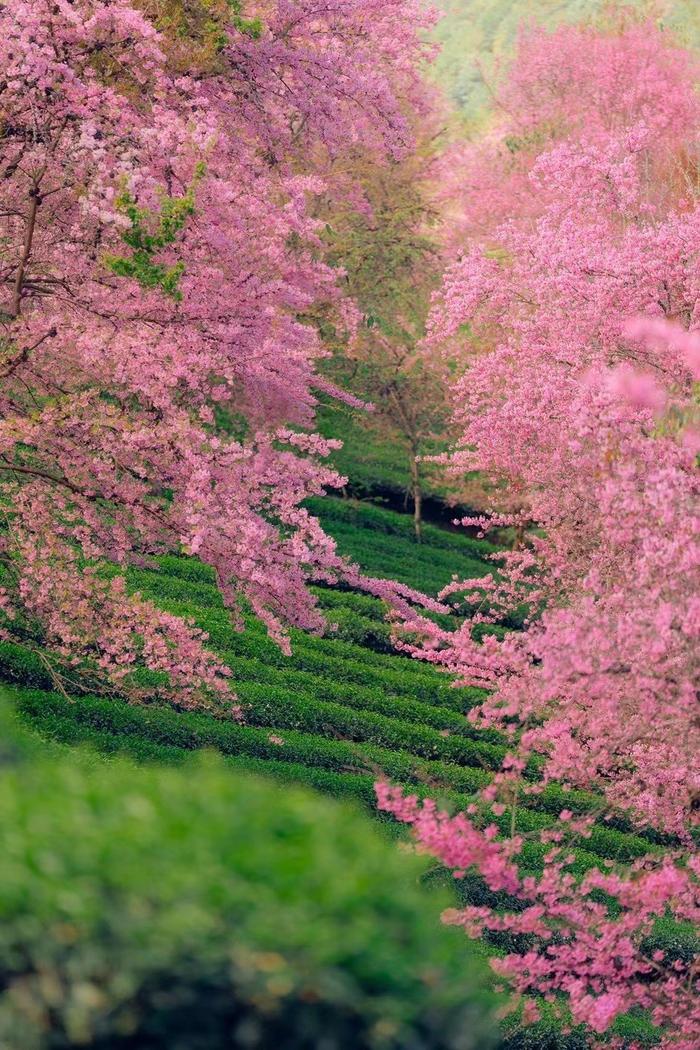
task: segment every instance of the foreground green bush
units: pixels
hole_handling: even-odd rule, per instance
[[[468,1050],[492,1046],[495,1036],[483,967],[460,932],[440,926],[435,917],[446,903],[419,884],[424,863],[404,854],[358,811],[286,786],[234,774],[212,758],[175,769],[146,768],[78,756],[28,760],[9,749],[0,756],[0,819],[4,833],[0,858],[0,1045],[6,1050],[46,1050],[82,1046],[103,1050],[222,1050],[226,1047],[320,1050],[361,1050],[369,1048]]]

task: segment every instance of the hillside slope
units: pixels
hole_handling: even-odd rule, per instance
[[[284,657],[256,622],[249,620],[245,633],[234,632],[208,569],[190,558],[162,557],[156,570],[132,570],[129,585],[170,611],[189,616],[210,634],[210,643],[233,670],[236,691],[246,713],[243,724],[223,721],[205,714],[182,713],[163,706],[133,706],[120,700],[57,693],[43,663],[21,647],[0,643],[0,677],[12,686],[21,717],[48,739],[68,744],[89,743],[103,753],[124,752],[143,762],[178,763],[195,748],[212,748],[222,753],[231,767],[261,773],[279,780],[299,782],[338,797],[351,797],[373,810],[375,779],[383,775],[454,807],[464,807],[498,767],[506,749],[498,734],[472,729],[463,714],[480,696],[478,689],[453,689],[445,675],[392,651],[381,601],[356,593],[318,588],[318,597],[337,629],[322,639],[294,632],[292,657]],[[369,571],[393,576],[434,593],[455,572],[476,578],[489,570],[488,544],[430,526],[420,546],[411,539],[411,518],[374,507],[328,498],[313,506],[342,547]],[[628,861],[660,846],[621,824],[597,826],[585,849],[578,850],[576,869],[581,872],[605,859]],[[526,833],[549,825],[564,806],[581,812],[596,804],[592,796],[551,786],[517,812],[516,828]],[[535,1039],[514,1033],[506,1045],[512,1048],[580,1047],[577,1035],[562,1037],[545,1021]],[[683,931],[658,929],[659,943],[685,952],[689,940]],[[524,856],[529,869],[538,869],[543,847],[531,843]],[[471,900],[483,899],[483,887],[469,879],[460,889]],[[650,1034],[642,1021],[631,1026],[638,1035]],[[499,817],[504,834],[509,832],[511,816]]]
[[[436,79],[469,122],[477,122],[491,99],[487,84],[493,74],[496,61],[508,58],[520,26],[531,21],[551,27],[561,24],[579,22],[599,17],[610,5],[606,0],[474,0],[443,0],[436,7],[445,12],[433,34],[442,48],[433,68]],[[682,40],[696,47],[700,44],[700,13],[696,0],[664,0],[653,5],[646,0],[628,0],[628,6],[640,12],[651,11],[662,12],[661,21]]]

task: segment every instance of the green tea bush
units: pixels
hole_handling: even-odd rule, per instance
[[[333,523],[349,525],[359,529],[380,532],[405,539],[416,545],[413,522],[410,515],[386,509],[369,503],[325,497],[312,497],[305,502],[308,509],[322,520],[330,532],[334,532]],[[421,546],[449,550],[482,559],[497,551],[497,547],[487,541],[472,538],[462,531],[451,531],[424,522]]]
[[[79,1046],[97,1050],[256,1050],[482,1050],[497,1041],[484,969],[459,931],[439,926],[434,916],[450,897],[429,897],[419,883],[425,863],[398,851],[381,830],[353,808],[310,795],[303,790],[237,775],[213,759],[187,763],[183,769],[132,766],[122,761],[94,764],[72,754],[64,759],[5,761],[0,774],[0,815],[4,846],[0,856],[0,1044],[6,1050],[65,1050]]]
[[[195,603],[200,607],[224,608],[223,598],[217,587],[211,584],[197,581],[189,578],[182,578],[150,570],[128,568],[126,574],[127,583],[131,590],[141,592],[143,596],[158,600],[162,599],[183,600]]]
[[[426,792],[447,788],[462,794],[455,799],[465,805],[469,800],[465,797],[489,783],[489,774],[483,770],[423,759],[407,751],[386,749],[369,743],[356,743],[286,729],[275,732],[276,727],[262,727],[216,719],[204,714],[177,712],[170,708],[133,706],[121,701],[88,696],[76,696],[68,700],[59,694],[35,690],[16,690],[17,704],[21,717],[51,737],[57,724],[61,723],[60,739],[66,739],[64,722],[68,721],[79,729],[69,737],[73,742],[82,739],[80,727],[109,732],[127,741],[136,738],[187,751],[203,748],[213,748],[228,756],[250,755],[256,758],[350,772],[356,775],[367,772],[373,780],[382,775],[414,784],[431,785]]]
[[[254,682],[242,682],[237,685],[237,695],[243,706],[247,722],[296,729],[324,734],[335,733],[347,739],[370,741],[384,747],[409,750],[426,758],[440,758],[463,765],[498,769],[506,752],[505,746],[457,736],[444,736],[436,729],[335,703],[320,701],[282,689],[267,686]]]
[[[264,763],[273,762],[291,780],[313,781],[298,775],[300,767],[311,771],[320,769],[344,776],[342,783],[325,779],[333,794],[356,794],[374,806],[373,781],[381,775],[409,785],[418,795],[439,796],[453,808],[466,808],[473,793],[490,781],[486,770],[461,766],[449,762],[424,759],[408,750],[390,749],[367,742],[354,742],[281,727],[277,721],[266,727],[214,719],[210,715],[178,712],[163,706],[143,707],[95,697],[77,696],[69,700],[59,694],[32,690],[17,690],[18,712],[47,735],[73,744],[85,739],[111,751],[122,746],[140,760],[163,757],[152,752],[151,745],[184,751],[211,747],[230,757],[248,757]],[[622,862],[633,860],[656,847],[637,835],[622,833],[614,829],[596,826],[586,844],[588,853]],[[531,797],[530,805],[517,808],[515,829],[525,834],[553,823],[548,807],[539,808],[540,795]],[[510,832],[510,812],[493,819],[505,835]],[[367,781],[356,792],[347,781],[347,775]],[[107,732],[111,739],[99,743],[93,733]]]
[[[347,645],[350,655],[345,656],[346,643],[332,643],[339,648],[329,648],[328,655],[321,644],[325,640],[307,638],[297,644],[296,638],[291,657],[287,657],[264,635],[255,631],[235,632],[226,620],[195,614],[195,607],[185,607],[198,625],[209,632],[211,641],[231,665],[235,675],[239,662],[256,661],[285,675],[295,672],[303,672],[318,679],[380,692],[387,696],[402,697],[430,705],[443,706],[464,713],[477,699],[479,690],[453,689],[444,675],[420,673],[426,669],[414,666],[407,660],[397,659],[393,668],[352,658],[367,651]],[[22,646],[0,642],[0,678],[45,688],[50,676],[47,666],[39,657]],[[184,615],[183,605],[163,602],[163,606]]]
[[[482,560],[477,553],[459,553],[405,539],[384,532],[350,526],[343,523],[334,523],[329,530],[337,541],[340,552],[361,563],[364,571],[370,575],[395,579],[424,593],[434,594],[448,583],[455,573],[461,578],[477,578],[494,570],[495,566]]]
[[[330,627],[328,634],[329,638],[335,638],[368,648],[381,653],[396,653],[391,637],[391,630],[390,625],[362,615],[350,609],[336,607],[332,611],[328,611],[327,616]]]
[[[463,713],[445,706],[432,705],[403,695],[393,696],[376,687],[368,688],[350,683],[336,682],[331,679],[317,677],[308,672],[289,670],[269,666],[258,660],[239,658],[231,663],[235,682],[252,681],[294,690],[298,694],[303,694],[319,700],[341,703],[347,706],[375,711],[386,716],[416,723],[460,736],[474,737],[490,743],[502,743],[502,737],[494,730],[476,730],[468,721]]]

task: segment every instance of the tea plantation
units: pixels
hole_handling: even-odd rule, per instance
[[[129,585],[167,610],[189,617],[209,634],[210,643],[232,670],[235,690],[244,711],[244,722],[223,721],[206,714],[178,712],[162,705],[134,706],[119,700],[57,692],[43,662],[22,647],[0,643],[0,677],[11,689],[20,719],[43,737],[64,745],[88,744],[102,753],[126,755],[140,763],[178,766],[201,748],[219,752],[224,767],[303,785],[337,798],[352,799],[373,812],[373,782],[382,774],[424,796],[437,797],[450,807],[463,807],[499,766],[506,747],[497,733],[474,730],[463,715],[481,696],[477,689],[454,688],[443,674],[392,650],[382,602],[363,594],[319,587],[316,592],[332,627],[324,638],[293,631],[293,656],[285,657],[252,618],[241,633],[232,628],[209,569],[193,559],[163,556],[151,570],[129,570]],[[477,578],[489,571],[489,544],[427,524],[422,545],[413,540],[411,518],[370,505],[327,498],[312,505],[341,547],[369,573],[391,577],[433,594],[455,574]],[[600,824],[576,854],[575,870],[581,872],[606,860],[630,861],[664,844],[634,833],[622,820]],[[551,786],[518,810],[515,826],[519,832],[534,832],[550,824],[563,807],[582,813],[597,804],[594,796]],[[580,1034],[563,1035],[547,1020],[525,1033],[514,1027],[503,1037],[508,1048],[575,1048],[583,1045]],[[655,936],[666,952],[686,953],[692,945],[690,932],[660,925]],[[641,1018],[625,1018],[619,1034],[653,1042],[653,1032]],[[466,879],[457,891],[475,902],[486,898],[478,880]],[[525,862],[534,871],[541,861],[543,847],[534,842],[526,847]],[[510,832],[510,814],[500,817],[504,834]],[[501,943],[501,951],[519,946]]]

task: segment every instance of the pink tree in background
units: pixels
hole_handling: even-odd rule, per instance
[[[534,526],[524,547],[505,556],[490,580],[450,584],[443,596],[463,596],[472,618],[452,634],[416,616],[406,626],[423,639],[412,652],[456,673],[461,683],[488,687],[490,696],[471,716],[477,724],[497,725],[512,737],[514,753],[478,805],[499,813],[536,788],[521,775],[534,752],[542,756],[545,780],[598,790],[606,808],[624,809],[632,821],[676,835],[679,852],[641,862],[632,872],[591,872],[581,881],[572,876],[565,842],[591,830],[564,810],[541,876],[523,877],[514,866],[523,840],[501,843],[465,814],[451,819],[381,786],[381,804],[416,827],[419,842],[461,872],[475,866],[491,888],[519,896],[525,910],[470,908],[448,918],[476,934],[496,928],[531,934],[535,948],[496,963],[520,992],[564,993],[574,1021],[588,1024],[592,1042],[626,1009],[644,1006],[665,1029],[664,1044],[691,1049],[699,1044],[698,963],[644,952],[654,920],[667,912],[697,924],[700,863],[690,833],[700,798],[698,678],[700,552],[695,384],[699,375],[697,146],[700,127],[694,62],[649,25],[608,35],[577,29],[525,33],[502,99],[502,118],[488,141],[466,151],[465,251],[448,270],[433,316],[430,339],[470,354],[471,364],[459,385],[462,438],[451,459],[454,471],[478,470],[520,494],[520,515],[485,515],[482,527],[504,523]],[[525,609],[525,630],[474,641],[473,625],[497,622],[517,608]],[[594,892],[602,889],[621,906],[616,917]]]
[[[315,363],[322,352],[315,331],[299,319],[317,299],[337,299],[340,320],[347,311],[335,292],[335,273],[319,262],[317,230],[306,209],[327,159],[357,143],[383,157],[401,153],[410,143],[404,107],[422,104],[415,66],[422,52],[415,33],[426,21],[413,0],[343,0],[339,3],[280,2],[242,13],[236,4],[177,5],[126,0],[9,0],[0,11],[2,147],[0,191],[2,234],[0,484],[2,488],[3,632],[25,634],[40,624],[45,646],[120,681],[137,658],[168,674],[181,704],[207,693],[229,695],[224,670],[203,648],[197,633],[138,598],[128,598],[122,578],[106,582],[94,566],[104,556],[122,564],[160,551],[181,548],[212,565],[229,608],[244,600],[282,643],[287,624],[316,628],[322,623],[304,581],[358,575],[340,559],[330,538],[299,504],[339,480],[322,462],[331,445],[313,434]],[[221,411],[229,418],[228,437],[213,425]]]

